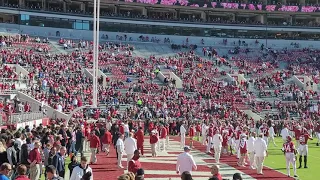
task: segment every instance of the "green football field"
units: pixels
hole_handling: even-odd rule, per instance
[[[309,150],[308,161],[307,166],[308,164],[308,169],[303,169],[304,163],[302,158],[302,168],[297,170],[297,173],[299,177],[298,179],[301,180],[313,180],[318,179],[317,176],[318,175],[317,171],[320,171],[320,146],[316,146],[317,139],[315,137],[314,140],[309,140],[308,144]],[[264,165],[281,172],[287,175],[286,170],[286,163],[284,155],[282,151],[281,150],[283,142],[281,138],[278,136],[275,140],[277,145],[275,148],[271,141],[268,147],[268,152],[269,156],[265,158]],[[297,168],[299,165],[299,156],[297,156]],[[293,176],[293,170],[291,165],[291,176]],[[294,141],[296,148],[297,148],[295,141]]]

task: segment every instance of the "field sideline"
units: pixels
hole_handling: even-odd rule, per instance
[[[297,170],[297,173],[299,177],[298,179],[301,180],[312,180],[317,179],[316,177],[318,173],[317,172],[320,168],[320,146],[316,146],[317,139],[315,137],[314,140],[309,140],[308,143],[309,148],[308,163],[308,169],[304,169],[303,166],[302,168]],[[268,152],[269,156],[265,158],[264,165],[281,172],[287,175],[286,170],[286,163],[285,158],[283,153],[280,149],[282,148],[283,141],[280,137],[276,137],[275,139],[277,146],[278,147],[274,147],[274,145],[270,142],[268,149]],[[293,170],[291,165],[291,176],[293,176]],[[297,158],[297,167],[299,166],[299,162]],[[302,159],[302,167],[303,165],[304,167],[303,161]],[[296,148],[297,148],[295,141],[294,141]],[[299,156],[296,157],[299,158]]]

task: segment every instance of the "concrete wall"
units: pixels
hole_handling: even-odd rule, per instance
[[[31,110],[34,111],[39,111],[39,106],[43,105],[42,104],[41,102],[26,94],[18,91],[17,94],[18,98],[23,102],[29,102],[31,105]],[[47,116],[50,118],[58,118],[67,119],[68,115],[62,112],[59,112],[53,108],[47,105],[44,105],[44,107],[46,110]]]
[[[100,70],[99,69],[98,74],[99,79],[102,75],[103,79],[103,87],[106,87],[107,86],[107,82],[106,80],[107,76]],[[93,71],[94,70],[85,68],[84,71],[85,75],[91,79],[93,78],[93,73],[92,75]]]
[[[176,80],[176,87],[180,89],[181,88],[183,88],[183,83],[181,79],[181,78],[178,77],[174,72],[170,72],[170,78],[172,78]]]
[[[317,84],[315,83],[314,82],[312,87],[310,83],[313,80],[307,76],[300,76],[294,75],[293,78],[293,80],[295,83],[296,84],[301,88],[304,90],[311,90],[316,91],[317,89]],[[307,83],[308,81],[308,85],[307,87]]]
[[[84,30],[63,29],[59,28],[39,27],[21,25],[0,23],[0,30],[11,32],[19,32],[32,35],[33,36],[40,36],[52,38],[60,38],[60,37],[74,39],[83,39],[92,40],[93,36],[92,35],[92,31]],[[189,40],[189,44],[200,44],[201,39],[205,39],[204,46],[221,46],[223,39],[228,39],[228,46],[233,47],[237,46],[239,38],[229,38],[207,37],[180,36],[157,35],[153,34],[144,34],[145,36],[154,37],[158,38],[162,40],[168,37],[176,44],[181,44],[185,42],[187,37]],[[283,40],[269,39],[268,42],[268,46],[274,49],[288,47],[288,48],[292,47],[290,43],[299,43],[303,47],[320,47],[320,41],[293,40]],[[109,32],[101,31],[99,35],[108,35],[109,40],[117,40],[116,36],[121,36],[126,34],[128,38],[132,36],[133,41],[137,41],[141,33],[129,33],[113,32]],[[254,48],[259,48],[261,47],[254,42],[258,39],[240,39],[245,42],[249,44],[249,47]],[[257,40],[264,44],[266,39]],[[58,37],[56,35],[57,30],[60,32],[60,36]],[[233,42],[236,42],[234,46]]]
[[[162,82],[164,82],[165,77],[161,71],[157,74],[157,78]]]
[[[20,72],[26,77],[28,77],[29,73],[26,69],[21,66],[17,64],[4,64],[10,67],[15,69],[15,71],[19,76]]]
[[[261,119],[264,119],[262,117],[255,113],[250,110],[243,110],[243,112],[247,114],[249,118],[253,118],[256,122],[257,121]]]

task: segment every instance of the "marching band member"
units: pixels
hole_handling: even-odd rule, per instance
[[[190,140],[189,138],[190,142],[190,147],[193,148],[193,139],[195,135],[195,130],[193,124],[191,124],[189,128],[189,136]]]
[[[213,132],[214,134],[213,130],[214,132],[213,125],[214,124],[210,124],[210,128],[209,126],[207,137],[208,135],[208,142],[207,146],[206,153],[210,154],[211,153],[211,149],[213,142],[212,143],[213,137]]]
[[[185,142],[186,130],[184,126],[185,126],[185,122],[183,121],[180,127],[180,138],[181,136],[180,146],[181,148],[185,147]]]
[[[214,155],[216,163],[220,163],[221,150],[222,146],[223,139],[221,135],[219,130],[216,130],[216,132],[214,136],[213,135],[213,139],[212,141],[214,146],[214,150],[215,154]]]
[[[255,139],[254,146],[255,160],[257,168],[257,174],[258,174],[262,175],[263,163],[266,156],[268,155],[267,150],[267,146],[265,140],[263,140],[263,135],[261,132],[256,140]]]
[[[299,158],[299,168],[298,166],[299,170],[301,168],[302,160],[302,156],[304,156],[304,168],[308,168],[307,165],[308,148],[308,147],[307,143],[309,139],[312,140],[313,140],[306,129],[302,129],[302,132],[299,138],[299,142],[298,153],[300,155]]]
[[[291,136],[287,136],[287,141],[283,145],[282,151],[285,153],[286,160],[286,164],[287,174],[289,178],[290,176],[290,164],[292,164],[294,172],[294,177],[298,177],[296,171],[296,156],[295,158],[296,152],[297,154],[293,141],[292,143],[292,138]]]
[[[263,135],[263,138],[268,146],[269,141],[268,143],[269,132],[269,128],[267,124],[266,123],[262,123],[264,124],[260,127],[260,132],[263,133],[264,137]]]
[[[277,146],[275,142],[274,138],[275,134],[276,136],[274,128],[274,124],[273,123],[269,129],[269,137],[270,141],[268,141],[269,144],[271,140],[272,141],[274,146],[274,147],[278,147]]]
[[[160,134],[160,144],[159,142],[160,146],[161,146],[162,143],[162,149],[161,151],[165,151],[166,149],[166,143],[167,131],[166,126],[165,128],[163,124],[161,124],[160,127],[160,132],[159,130]],[[159,147],[160,150],[161,148],[161,147]]]
[[[201,128],[202,136],[202,145],[206,145],[207,137],[207,133],[208,127],[205,122],[204,120]]]
[[[222,132],[222,151],[221,149],[222,153],[226,154],[224,153],[228,153],[228,145],[229,135],[228,131],[224,130]]]
[[[247,155],[247,135],[243,134],[240,135],[239,147],[240,157],[238,163],[239,166],[244,167],[245,167],[245,162]]]
[[[256,138],[256,134],[255,132],[251,132],[251,136],[249,138],[247,142],[248,151],[249,155],[250,168],[253,169],[257,168],[254,166],[256,166],[255,163],[255,159],[254,144],[256,139],[254,138]]]

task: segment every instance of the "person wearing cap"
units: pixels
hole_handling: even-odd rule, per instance
[[[267,155],[267,145],[264,139],[263,138],[263,133],[260,133],[258,137],[254,143],[254,152],[256,157],[255,157],[257,169],[257,174],[263,175],[262,171],[263,165],[264,160]]]
[[[176,167],[176,172],[181,175],[182,173],[187,171],[187,172],[191,173],[193,169],[194,170],[197,170],[197,166],[194,160],[192,155],[190,154],[191,148],[189,146],[185,146],[184,148],[184,152],[178,155]]]
[[[135,138],[137,141],[137,149],[141,151],[141,154],[143,157],[144,153],[144,135],[143,128],[141,127],[139,127],[139,129],[135,134]]]
[[[157,156],[156,145],[158,141],[158,138],[156,134],[156,131],[153,130],[152,132],[151,130],[150,141],[152,153],[152,157],[156,157]]]

